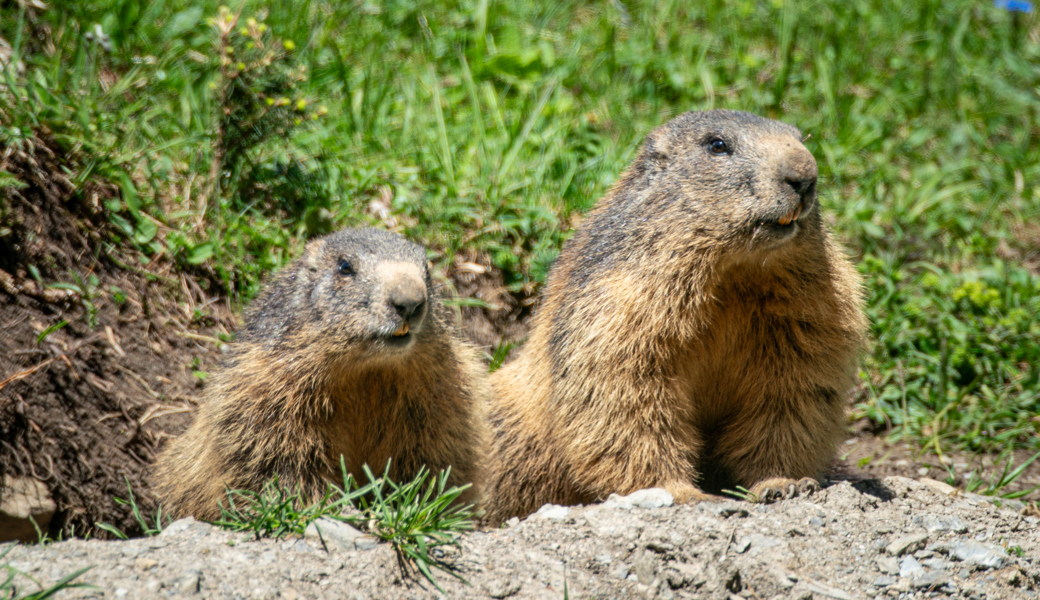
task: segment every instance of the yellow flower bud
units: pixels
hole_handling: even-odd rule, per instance
[[[291,40],[285,40],[283,43],[284,48],[287,50],[291,51],[295,49],[295,43]]]

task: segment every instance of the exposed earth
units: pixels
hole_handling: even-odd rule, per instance
[[[962,493],[940,482],[893,477],[832,485],[811,496],[767,505],[739,501],[673,506],[665,490],[644,490],[624,498],[613,496],[600,505],[570,508],[548,505],[524,521],[512,520],[499,529],[468,534],[442,557],[469,585],[436,570],[443,594],[422,578],[404,577],[391,545],[376,542],[349,527],[328,523],[304,537],[256,540],[187,519],[172,523],[160,536],[117,542],[75,540],[45,545],[14,546],[6,557],[11,566],[49,585],[77,570],[91,567],[75,581],[96,586],[62,591],[63,598],[443,598],[602,598],[821,599],[908,598],[1027,599],[1040,597],[1040,518],[1019,513],[1020,505],[997,507],[989,498]],[[35,590],[35,583],[19,578],[19,593]]]

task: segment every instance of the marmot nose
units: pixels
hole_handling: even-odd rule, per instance
[[[779,167],[779,179],[791,187],[804,202],[815,193],[818,174],[817,164],[811,153],[803,145],[799,144],[790,148],[784,154]]]
[[[425,298],[391,298],[391,304],[399,315],[404,319],[409,319],[415,315],[420,314],[424,308],[425,302]]]
[[[786,178],[785,182],[792,187],[795,191],[803,200],[810,196],[815,190],[817,178],[814,175],[813,177],[804,179]]]

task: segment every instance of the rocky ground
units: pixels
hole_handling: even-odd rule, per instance
[[[674,506],[664,490],[646,490],[585,508],[548,506],[523,521],[513,519],[502,528],[463,536],[459,549],[444,556],[470,584],[440,574],[443,594],[424,580],[404,577],[392,547],[331,523],[301,538],[255,540],[188,519],[174,522],[159,536],[119,542],[74,540],[46,545],[0,547],[10,565],[46,586],[79,569],[92,567],[77,580],[97,587],[65,590],[57,597],[152,598],[624,598],[813,599],[912,598],[1027,599],[1040,597],[1040,519],[1014,501],[999,506],[989,498],[962,493],[938,481],[890,477],[833,484],[812,496],[765,505],[740,501]],[[36,590],[36,585],[19,574],[20,593]]]

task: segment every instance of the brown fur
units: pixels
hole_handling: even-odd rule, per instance
[[[363,480],[362,465],[367,464],[379,475],[390,458],[392,479],[411,479],[423,464],[435,473],[451,466],[450,485],[473,484],[460,499],[470,504],[480,498],[483,480],[479,460],[485,455],[485,419],[481,411],[486,399],[485,369],[472,349],[460,342],[449,311],[433,292],[424,249],[395,235],[377,230],[343,230],[309,244],[303,257],[282,271],[246,315],[247,327],[223,372],[214,375],[194,422],[184,435],[173,441],[157,462],[156,480],[165,506],[174,513],[208,519],[216,517],[227,488],[257,490],[275,474],[283,484],[300,487],[307,498],[321,497],[329,480],[338,481],[341,454],[348,472]],[[406,320],[411,328],[406,336],[394,337]]]
[[[857,272],[823,226],[816,204],[816,164],[795,128],[743,112],[688,112],[651,133],[631,167],[576,231],[553,267],[531,336],[517,360],[492,375],[493,398],[489,414],[493,431],[486,521],[493,523],[532,512],[544,503],[583,504],[649,487],[665,487],[680,503],[741,484],[765,499],[811,490],[844,433],[845,396],[853,382],[866,327]],[[785,227],[778,220],[801,205],[799,220]],[[718,138],[729,152],[714,155],[710,146]]]

